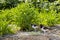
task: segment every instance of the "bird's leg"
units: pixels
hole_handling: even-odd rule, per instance
[[[36,32],[36,29],[33,30]]]

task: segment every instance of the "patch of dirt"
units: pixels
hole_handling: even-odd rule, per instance
[[[40,36],[34,35],[28,35],[30,36],[24,35],[26,36],[19,36],[21,37],[16,36],[12,37],[0,38],[0,40],[48,40],[50,39],[46,36],[38,35]]]
[[[0,37],[0,40],[60,40],[60,31],[59,27],[53,27],[52,29],[54,30],[49,30],[51,31],[46,33],[36,32],[18,32],[17,34],[11,35],[7,35],[4,37]]]

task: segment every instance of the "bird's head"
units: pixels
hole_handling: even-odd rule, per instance
[[[43,28],[44,27],[43,24],[40,24],[40,28]]]

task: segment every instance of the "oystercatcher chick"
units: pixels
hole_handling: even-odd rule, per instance
[[[35,32],[37,31],[38,26],[35,24],[31,24],[31,25]]]
[[[44,34],[45,33],[47,32],[49,28],[45,27],[42,25],[40,25],[41,30]]]

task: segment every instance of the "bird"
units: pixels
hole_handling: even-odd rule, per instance
[[[42,32],[45,33],[47,32],[49,28],[45,27],[41,24],[40,27]]]
[[[32,27],[35,31],[36,33],[38,26],[35,24],[31,24]]]
[[[44,28],[46,27],[42,27],[41,30],[45,33],[49,30]]]

